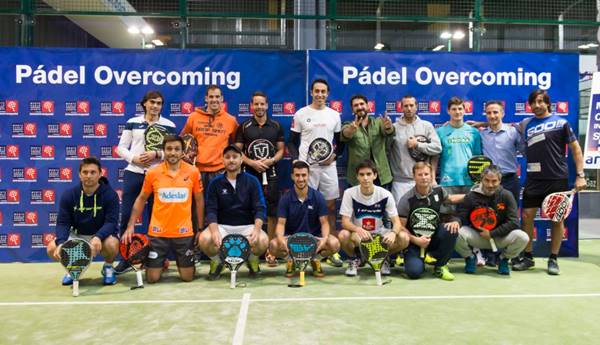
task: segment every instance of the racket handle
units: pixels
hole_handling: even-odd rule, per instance
[[[268,182],[267,181],[267,175],[265,170],[263,173],[262,171],[262,184],[263,186],[267,186]]]
[[[236,277],[237,271],[232,270],[231,272],[230,270],[230,289],[234,289],[236,286]]]
[[[78,280],[74,280],[72,286],[72,293],[73,297],[78,297],[79,295],[79,282]]]
[[[304,286],[305,284],[305,273],[304,271],[300,271],[300,275],[299,284],[300,286]]]
[[[376,272],[375,270],[375,274],[377,283],[378,286],[382,286],[383,284],[382,280],[381,271],[377,270]]]
[[[420,257],[423,259],[425,256],[425,250],[422,246],[420,249]]]
[[[490,238],[490,244],[493,252],[497,252],[498,250],[498,249],[495,242],[493,238]]]
[[[144,283],[143,285],[142,272],[138,270],[136,272],[136,276],[137,286],[138,288],[143,287]]]

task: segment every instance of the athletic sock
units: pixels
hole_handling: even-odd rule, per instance
[[[210,258],[211,260],[216,262],[219,263],[221,262],[220,256],[218,255],[214,255],[216,256],[211,256]]]

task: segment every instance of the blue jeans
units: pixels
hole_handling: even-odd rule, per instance
[[[426,252],[437,260],[435,264],[436,267],[440,267],[446,265],[450,259],[452,255],[458,235],[458,233],[452,234],[444,228],[443,224],[440,224],[437,230],[432,237],[429,245],[426,250]],[[411,243],[405,253],[404,258],[405,272],[410,279],[417,279],[425,272],[424,259],[420,257],[420,247]]]
[[[507,174],[502,177],[501,184],[503,188],[511,192],[515,198],[516,203],[517,205],[519,204],[519,200],[520,190],[521,188],[519,179],[517,175],[515,174]]]

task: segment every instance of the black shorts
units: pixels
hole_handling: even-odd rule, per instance
[[[151,249],[146,262],[147,268],[162,268],[165,259],[171,250],[175,253],[176,257],[177,266],[182,268],[194,266],[194,236],[178,238],[153,237],[149,236]]]
[[[522,208],[541,208],[544,198],[549,194],[559,192],[568,191],[568,179],[552,180],[545,180],[527,179],[524,186]]]
[[[267,217],[277,217],[278,206],[281,195],[279,185],[279,181],[276,179],[269,179],[268,182],[265,194],[265,198],[267,209]],[[262,184],[262,180],[261,181]]]

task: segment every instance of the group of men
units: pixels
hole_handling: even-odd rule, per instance
[[[444,280],[454,280],[447,264],[454,251],[465,259],[465,273],[476,273],[474,248],[491,249],[492,238],[500,251],[499,274],[510,275],[510,258],[513,270],[524,270],[534,266],[532,251],[533,219],[547,193],[568,190],[568,171],[564,148],[569,145],[577,169],[576,190],[585,188],[581,150],[567,120],[551,114],[549,96],[543,89],[532,92],[527,100],[535,116],[513,125],[503,123],[504,110],[502,102],[488,101],[485,107],[487,123],[467,124],[464,120],[464,102],[456,96],[448,101],[449,122],[437,128],[417,115],[417,100],[409,95],[402,98],[402,115],[393,124],[388,116],[368,116],[368,99],[362,95],[354,95],[349,102],[355,119],[342,125],[340,114],[326,105],[330,85],[325,80],[317,79],[311,83],[312,102],[294,115],[287,147],[292,160],[291,179],[294,186],[281,195],[276,165],[284,156],[285,143],[282,125],[267,116],[268,98],[259,91],[252,95],[253,117],[240,124],[223,109],[223,95],[218,86],[208,86],[205,96],[206,107],[196,109],[189,117],[180,135],[192,134],[199,143],[195,166],[183,161],[185,142],[176,132],[174,123],[160,116],[164,99],[160,93],[151,90],[141,101],[146,114],[128,120],[118,147],[118,154],[129,163],[125,172],[120,224],[117,195],[101,175],[101,163],[93,157],[84,159],[79,168],[81,183],[62,195],[57,224],[57,239],[48,246],[48,256],[59,260],[61,244],[71,237],[84,238],[92,244],[93,254],[101,253],[106,261],[103,267],[104,284],[115,284],[115,275],[128,269],[124,262],[113,268],[119,241],[130,242],[136,221],[148,205],[150,217],[147,233],[150,239],[151,251],[145,264],[147,281],[153,283],[160,279],[165,261],[170,253],[175,255],[180,278],[189,282],[195,277],[194,254],[198,248],[211,259],[208,280],[218,279],[223,266],[218,254],[222,238],[228,234],[241,234],[247,237],[252,249],[248,264],[250,274],[259,273],[259,257],[264,255],[269,265],[277,265],[277,258],[287,260],[286,275],[293,276],[294,269],[287,252],[287,237],[298,232],[310,232],[318,238],[317,256],[311,263],[314,276],[324,277],[321,260],[327,258],[332,265],[341,267],[340,247],[349,259],[345,275],[355,276],[361,263],[358,247],[378,233],[392,254],[403,256],[405,275],[414,280],[423,275],[427,258],[433,265],[434,275]],[[498,224],[490,231],[482,231],[471,223],[469,215],[475,207],[488,206],[497,214]],[[155,122],[169,129],[161,150],[146,151],[143,132]],[[343,154],[347,150],[347,181],[350,186],[343,193],[340,209],[341,230],[337,230],[336,200],[341,196],[335,159]],[[563,222],[552,224],[551,254],[548,260],[548,274],[559,274],[557,259],[563,232]],[[480,183],[474,184],[467,172],[467,160],[482,153],[494,162],[482,172]],[[523,194],[522,223],[518,216],[519,185],[517,152],[527,156],[527,177]],[[314,140],[325,140],[333,148],[328,157],[318,163],[310,162],[309,147]],[[248,152],[249,145],[258,139],[268,140],[275,149],[273,155],[260,159],[252,159]],[[422,236],[417,228],[424,224],[431,227],[431,236]],[[391,274],[389,260],[382,266],[382,274]],[[71,284],[69,277],[65,276],[62,284]]]

